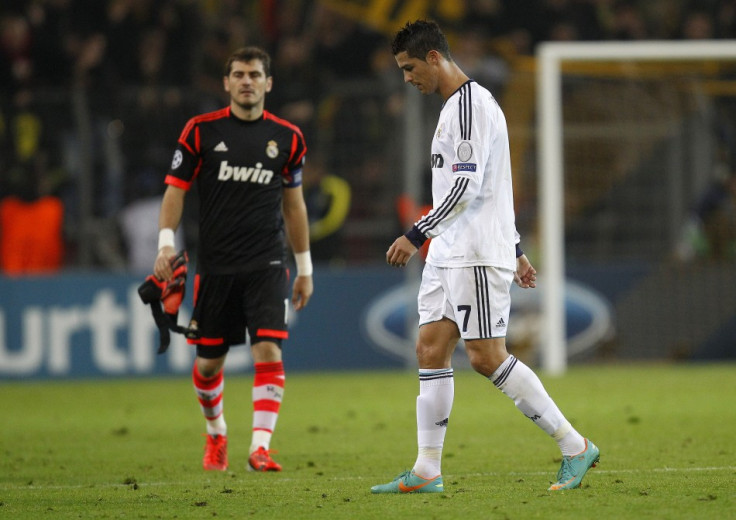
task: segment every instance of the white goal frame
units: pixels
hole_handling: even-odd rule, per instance
[[[536,77],[538,178],[540,185],[540,241],[542,261],[540,272],[540,288],[542,292],[542,323],[540,335],[540,346],[542,354],[542,368],[551,375],[562,375],[567,368],[565,308],[564,187],[562,95],[561,82],[561,63],[567,61],[588,62],[643,61],[687,61],[711,59],[736,59],[736,40],[701,40],[697,41],[589,42],[548,42],[540,44],[537,49],[537,73]]]

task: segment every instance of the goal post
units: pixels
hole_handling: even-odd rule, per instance
[[[542,369],[552,375],[559,375],[565,372],[567,365],[565,298],[565,193],[564,189],[565,169],[564,163],[562,74],[563,62],[621,62],[721,60],[736,60],[736,40],[702,40],[698,41],[593,42],[548,42],[540,44],[537,49],[536,97],[537,109],[537,145],[539,192],[540,242],[542,261],[540,277],[542,320],[540,342]]]

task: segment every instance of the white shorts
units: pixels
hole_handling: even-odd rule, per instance
[[[513,271],[496,267],[480,266],[457,268],[442,268],[425,264],[418,296],[419,325],[437,321],[445,317],[455,322],[463,339],[486,339],[506,336],[510,311],[510,290],[514,275]]]

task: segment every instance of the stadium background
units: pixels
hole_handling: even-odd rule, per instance
[[[158,204],[176,138],[189,116],[224,105],[220,68],[231,49],[244,44],[260,44],[272,52],[275,85],[266,108],[302,127],[310,149],[305,186],[312,227],[317,291],[311,307],[295,317],[286,360],[292,368],[308,370],[393,367],[412,365],[413,300],[420,261],[404,274],[382,264],[386,247],[427,205],[429,172],[424,161],[440,100],[420,97],[403,85],[388,46],[389,37],[405,20],[431,16],[446,28],[456,60],[469,75],[490,88],[504,108],[510,129],[518,223],[527,252],[540,269],[543,290],[544,252],[538,249],[538,184],[535,153],[535,50],[541,41],[733,39],[736,35],[736,1],[536,0],[400,1],[34,0],[3,2],[0,13],[0,378],[65,377],[188,372],[192,351],[178,341],[167,356],[155,357],[156,332],[147,310],[133,292],[153,264]],[[656,359],[691,360],[736,358],[736,283],[735,141],[732,70],[722,63],[629,65],[600,64],[568,70],[565,77],[565,196],[567,275],[566,315],[572,362]],[[517,293],[509,341],[516,353],[534,364],[544,339],[539,335],[538,294]],[[196,204],[187,204],[182,237],[190,250],[197,249]],[[248,358],[235,358],[231,370],[248,370]]]

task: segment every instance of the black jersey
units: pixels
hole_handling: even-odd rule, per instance
[[[282,212],[282,190],[300,186],[306,146],[302,133],[298,127],[265,111],[260,120],[246,121],[235,118],[228,107],[218,111],[197,116],[189,120],[180,136],[166,183],[188,191],[196,178],[200,197],[199,262],[198,269],[200,273],[224,274],[248,271],[269,266],[285,265],[285,236]]]

